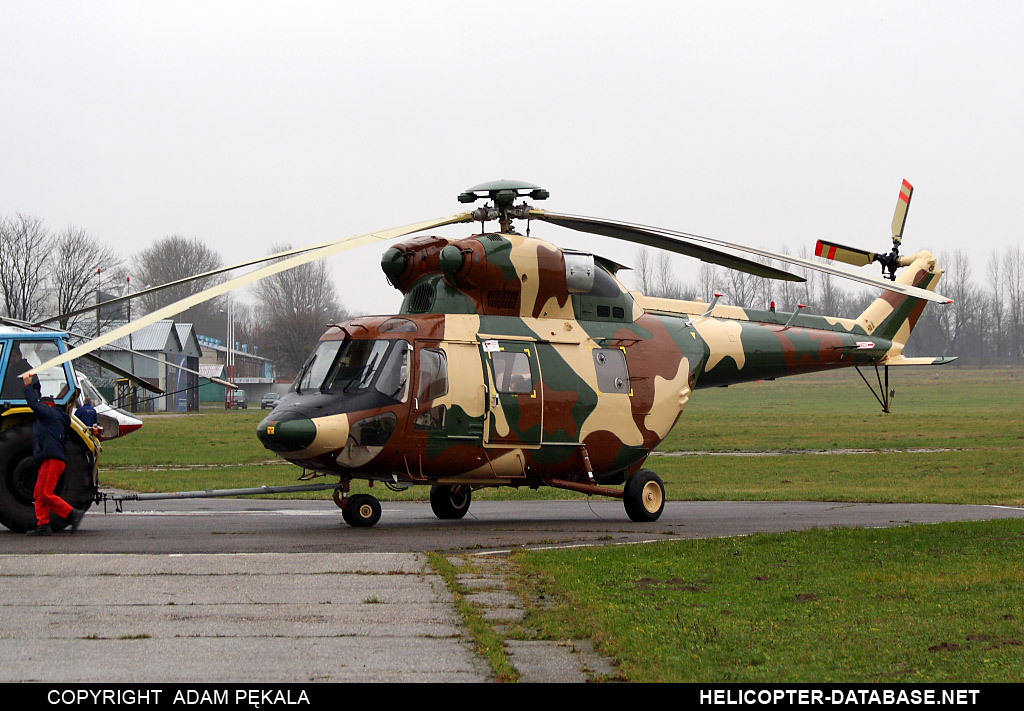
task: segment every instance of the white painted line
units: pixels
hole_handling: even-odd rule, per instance
[[[670,539],[666,538],[635,541],[630,541],[613,543],[603,542],[571,544],[548,546],[525,546],[521,548],[489,551],[480,552],[471,554],[475,556],[502,555],[507,555],[516,550],[525,550],[538,551],[598,547],[633,545],[655,543],[663,542]]]

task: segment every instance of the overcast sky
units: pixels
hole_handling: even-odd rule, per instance
[[[511,178],[537,183],[552,193],[541,207],[663,226],[793,253],[823,237],[877,251],[887,250],[890,221],[903,177],[916,187],[904,238],[904,251],[977,249],[976,276],[993,250],[1020,242],[1024,152],[1024,2],[603,2],[295,2],[56,2],[0,0],[0,214],[22,212],[42,218],[52,230],[75,224],[131,256],[165,235],[199,236],[230,262],[267,253],[276,242],[300,245],[456,213],[458,192],[483,181]],[[378,268],[383,245],[331,258],[342,302],[355,313],[396,312],[401,300]],[[532,234],[631,264],[635,247],[536,224]],[[469,225],[438,230],[445,235],[469,234]],[[696,274],[695,264],[679,257],[681,273]]]

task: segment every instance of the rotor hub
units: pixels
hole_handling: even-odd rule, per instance
[[[481,199],[491,200],[493,204],[486,204],[471,213],[474,219],[483,222],[495,219],[499,220],[502,233],[512,233],[512,219],[529,219],[530,205],[524,201],[518,204],[514,203],[518,197],[528,197],[534,200],[543,200],[549,198],[550,192],[540,187],[526,182],[510,180],[500,180],[481,184],[470,188],[459,194],[458,201],[467,205]]]

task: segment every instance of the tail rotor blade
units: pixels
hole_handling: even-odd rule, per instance
[[[843,262],[856,266],[865,266],[871,264],[876,259],[876,253],[854,248],[823,240],[818,240],[816,245],[815,256],[830,260]]]
[[[904,178],[901,188],[892,223],[892,238],[895,245],[901,244],[902,236],[913,191],[913,186]]]

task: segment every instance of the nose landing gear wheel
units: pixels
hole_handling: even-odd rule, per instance
[[[665,500],[665,490],[663,482],[657,474],[650,470],[642,469],[635,474],[626,482],[623,502],[627,514],[632,521],[639,522],[653,522],[659,518],[664,508]]]
[[[433,485],[430,491],[430,499],[431,507],[436,517],[440,519],[460,519],[464,517],[469,509],[473,493],[469,487],[461,486]]]
[[[350,525],[354,527],[370,527],[376,524],[381,516],[381,504],[375,497],[365,494],[358,494],[349,497],[347,505],[342,511],[343,519]]]

